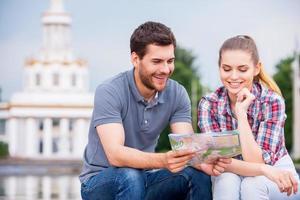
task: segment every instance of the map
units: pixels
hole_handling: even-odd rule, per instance
[[[211,164],[215,162],[219,158],[228,158],[236,156],[241,154],[241,148],[239,136],[239,132],[236,130],[231,131],[216,132],[206,133],[201,133],[179,134],[169,134],[169,138],[172,150],[176,150],[191,149],[196,151],[196,155],[189,163],[189,165],[193,165],[201,163],[206,163]]]

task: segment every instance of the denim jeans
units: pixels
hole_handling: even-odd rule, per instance
[[[136,200],[194,200],[199,199],[204,200],[208,200],[212,199],[210,177],[204,173],[191,167],[186,168],[180,172],[176,173],[172,173],[166,169],[152,170],[141,170],[130,168],[121,168],[109,167],[100,172],[81,185],[81,195],[84,200]]]

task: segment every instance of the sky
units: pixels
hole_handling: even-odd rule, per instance
[[[272,74],[276,71],[275,66],[280,60],[292,55],[295,50],[299,50],[300,40],[300,0],[251,0],[246,1],[232,0],[114,0],[107,1],[99,0],[83,1],[79,0],[64,0],[64,9],[72,15],[72,47],[76,56],[88,61],[90,76],[90,91],[94,92],[96,86],[106,79],[122,71],[132,68],[130,61],[129,39],[134,29],[146,21],[157,21],[163,23],[172,29],[180,46],[189,50],[196,56],[195,65],[201,78],[201,84],[215,90],[220,84],[218,73],[218,50],[225,40],[236,35],[243,34],[250,35],[256,41],[262,62],[268,72]],[[2,98],[7,101],[14,92],[22,90],[24,62],[26,58],[37,55],[42,43],[42,37],[41,14],[50,7],[50,0],[0,0],[0,86],[2,90]]]

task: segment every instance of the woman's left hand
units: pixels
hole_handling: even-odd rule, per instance
[[[295,179],[293,175],[290,171],[278,169],[272,166],[267,165],[263,165],[262,170],[263,174],[268,178],[277,184],[278,188],[279,188],[280,192],[287,193],[288,196],[290,196],[293,192],[294,194],[298,192],[298,183],[296,179]]]
[[[235,113],[237,117],[247,114],[247,111],[250,105],[255,98],[255,97],[247,88],[243,88],[242,90],[237,93],[237,100],[235,106]]]

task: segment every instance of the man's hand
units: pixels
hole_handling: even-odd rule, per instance
[[[217,160],[216,163],[212,164],[210,164],[202,163],[195,166],[194,166],[195,168],[204,172],[209,175],[213,176],[217,176],[223,173],[227,167],[231,162],[231,158],[221,158]]]
[[[170,171],[174,173],[181,171],[186,165],[194,156],[195,155],[195,151],[191,150],[178,150],[174,151],[170,151],[164,154],[164,166]]]

